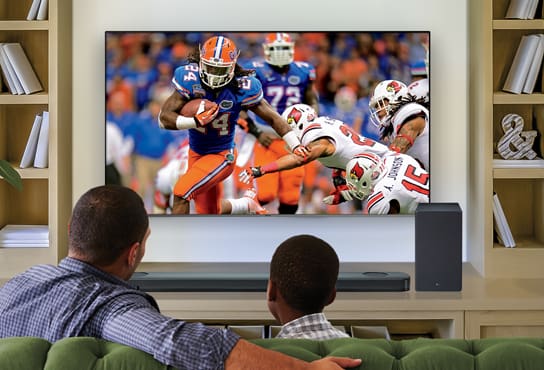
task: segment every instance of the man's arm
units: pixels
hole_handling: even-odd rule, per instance
[[[406,122],[401,126],[399,131],[394,139],[389,146],[389,148],[397,152],[404,153],[413,146],[414,142],[418,136],[422,133],[425,127],[426,123],[424,117],[420,116],[416,116]]]
[[[182,107],[188,102],[175,90],[165,101],[162,106],[159,114],[158,121],[160,127],[171,130],[181,130],[201,127],[211,122],[216,116],[219,109],[218,105],[215,105],[213,109],[205,110],[203,104],[200,109],[194,117],[186,117],[179,114]]]
[[[361,364],[361,359],[356,359],[333,357],[329,357],[309,363],[293,358],[281,353],[263,348],[256,345],[245,340],[241,339],[233,348],[225,363],[225,370],[281,370],[290,369],[295,370],[299,369],[316,370],[338,370],[357,366]]]
[[[244,183],[250,183],[253,179],[264,175],[268,173],[272,173],[299,167],[307,163],[322,157],[326,157],[332,155],[335,150],[335,146],[327,138],[322,138],[308,144],[307,148],[309,149],[308,155],[304,157],[293,153],[288,154],[281,157],[275,161],[260,166],[252,167],[248,170],[242,171],[239,176],[240,180]]]
[[[259,103],[252,107],[250,109],[261,118],[267,122],[282,138],[286,134],[292,130],[285,120],[281,117],[279,113],[275,111],[269,103],[263,98]]]
[[[316,89],[315,89],[313,81],[310,81],[305,92],[304,97],[304,103],[311,106],[315,111],[319,116],[319,101]]]

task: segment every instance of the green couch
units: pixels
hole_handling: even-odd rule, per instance
[[[325,341],[274,339],[251,340],[258,345],[309,361],[330,355],[336,356],[361,357],[363,362],[359,369],[384,370],[522,370],[544,370],[544,339],[528,338],[504,338],[472,340],[440,339],[421,339],[399,340],[345,338]],[[0,370],[165,370],[171,368],[161,364],[145,353],[125,346],[92,338],[68,338],[52,344],[42,339],[26,337],[0,339]]]

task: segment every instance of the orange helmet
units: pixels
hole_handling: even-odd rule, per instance
[[[234,42],[227,38],[222,36],[215,36],[208,39],[200,48],[200,69],[199,73],[202,81],[208,86],[212,88],[218,88],[227,85],[232,79],[234,75],[235,67],[239,53]]]
[[[264,54],[266,62],[272,65],[279,66],[284,66],[290,64],[294,59],[294,43],[288,33],[271,33],[267,35],[263,44]]]

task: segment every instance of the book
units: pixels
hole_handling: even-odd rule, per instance
[[[24,247],[48,247],[49,243],[49,230],[47,225],[11,225],[9,224],[0,229],[0,247],[15,247],[19,248]]]
[[[535,55],[531,63],[525,83],[523,87],[522,92],[526,94],[531,94],[534,90],[537,78],[541,68],[544,54],[544,34],[538,34],[538,43],[537,48],[535,52]]]
[[[536,14],[536,12],[538,5],[539,0],[531,0],[529,5],[528,7],[527,18],[525,19],[534,19]]]
[[[44,90],[24,51],[20,43],[4,43],[2,46],[8,58],[11,63],[16,74],[21,83],[25,94],[29,94]]]
[[[515,55],[502,90],[507,92],[511,92],[517,94],[521,93],[525,83],[540,40],[539,36],[534,34],[529,35],[523,35]]]
[[[506,168],[504,169],[513,168],[544,168],[544,159],[537,157],[531,160],[523,159],[516,160],[516,159],[509,160],[503,159],[493,159],[493,168],[496,169]]]
[[[49,136],[49,115],[48,111],[44,111],[42,115],[42,120],[37,145],[36,152],[34,160],[34,167],[39,168],[48,168],[48,158]]]
[[[510,248],[515,247],[515,242],[502,207],[499,199],[497,194],[494,191],[493,198],[493,212],[495,224],[497,228],[497,233],[500,240],[502,244],[506,247]]]
[[[46,20],[47,18],[48,4],[48,0],[41,0],[38,11],[36,19],[39,20]]]
[[[31,129],[30,133],[20,164],[19,168],[25,168],[29,167],[33,165],[36,153],[37,145],[38,140],[41,126],[42,118],[40,115],[36,115],[33,125]]]
[[[6,63],[6,59],[5,54],[4,54],[0,52],[0,68],[2,72],[2,76],[6,86],[7,86],[8,90],[11,94],[17,94],[17,92],[14,81],[13,80],[11,75],[8,70]]]
[[[40,5],[40,0],[33,0],[28,12],[27,17],[26,19],[30,21],[36,19]]]
[[[9,76],[9,78],[13,85],[13,89],[12,94],[19,95],[24,94],[24,90],[21,83],[18,78],[16,74],[12,64],[3,47],[4,43],[0,43],[0,57],[3,61],[3,68],[5,68],[4,72]]]

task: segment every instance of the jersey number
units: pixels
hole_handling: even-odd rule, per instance
[[[408,165],[408,166],[404,175],[405,178],[402,181],[402,185],[409,191],[414,191],[428,196],[429,194],[428,184],[429,178],[429,173],[420,173],[416,167],[412,165]]]
[[[366,138],[361,136],[351,128],[345,125],[340,125],[339,128],[342,133],[347,137],[351,139],[353,143],[354,143],[361,146],[367,146],[371,147],[374,146],[375,142],[374,140]]]
[[[286,96],[285,107],[288,107],[292,105],[297,104],[301,102],[301,92],[299,87],[293,86],[283,87],[285,86],[269,86],[266,90],[267,99],[272,107],[281,114],[278,109],[281,101]]]
[[[205,135],[209,128],[210,129],[214,129],[218,131],[217,136],[224,136],[229,134],[229,113],[226,112],[217,116],[214,120],[203,127],[194,128]]]

